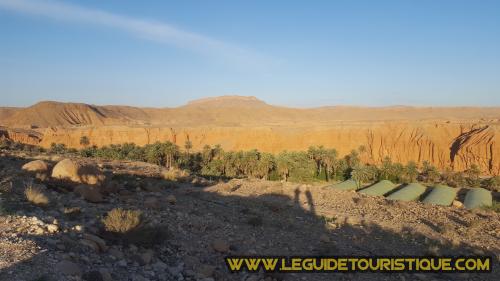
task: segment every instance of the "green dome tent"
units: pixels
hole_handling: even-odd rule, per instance
[[[491,192],[485,189],[481,188],[474,188],[470,190],[466,194],[465,198],[464,203],[465,208],[470,209],[476,208],[484,206],[492,206],[492,196]]]
[[[365,194],[375,196],[381,196],[387,193],[396,188],[395,184],[388,180],[383,180],[371,186],[361,190],[358,192]]]
[[[456,196],[458,189],[454,188],[444,185],[439,184],[435,186],[434,186],[431,192],[424,198],[423,202],[425,203],[437,205],[447,206],[451,205]]]
[[[330,187],[337,190],[354,190],[358,189],[358,186],[355,180],[350,179],[333,185]]]
[[[412,201],[416,200],[426,191],[427,187],[422,185],[418,183],[410,183],[401,189],[393,193],[386,198],[393,200],[406,201]]]

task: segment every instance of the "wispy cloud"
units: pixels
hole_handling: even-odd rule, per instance
[[[163,22],[159,22],[115,14],[101,10],[95,9],[53,1],[13,0],[0,0],[0,9],[14,11],[19,13],[35,15],[63,21],[96,25],[124,31],[138,37],[190,50],[207,55],[221,57],[237,63],[254,64],[261,59],[259,54],[236,45],[232,44],[199,34],[187,31]]]

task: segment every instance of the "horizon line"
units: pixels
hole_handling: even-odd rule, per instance
[[[310,106],[298,106],[284,105],[272,103],[268,103],[265,101],[254,96],[224,95],[219,96],[209,96],[188,101],[183,104],[175,106],[147,106],[127,104],[107,104],[89,103],[80,101],[48,100],[41,100],[29,105],[19,106],[0,105],[0,108],[14,108],[22,109],[34,106],[41,103],[79,104],[91,106],[99,106],[103,107],[110,106],[116,106],[140,108],[166,109],[171,108],[178,108],[188,106],[195,106],[203,103],[194,103],[192,102],[203,100],[208,100],[223,97],[246,98],[255,98],[255,101],[261,102],[265,105],[277,107],[282,107],[294,109],[317,109],[333,107],[360,108],[416,108],[414,109],[423,108],[500,108],[500,105],[426,105],[395,104],[379,105],[371,105],[349,104],[329,104]]]

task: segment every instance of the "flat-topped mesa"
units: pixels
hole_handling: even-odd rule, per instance
[[[200,106],[198,105],[207,106],[229,107],[232,106],[249,106],[262,105],[266,105],[265,102],[253,96],[226,95],[225,96],[211,97],[194,100],[188,102],[186,106]]]

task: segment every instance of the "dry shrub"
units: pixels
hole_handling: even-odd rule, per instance
[[[63,212],[70,220],[74,220],[78,218],[81,214],[81,210],[80,207],[65,207],[63,211]]]
[[[46,196],[41,188],[32,184],[28,185],[24,192],[25,196],[27,200],[35,205],[42,206],[46,206],[49,202],[49,200],[47,196]]]
[[[136,228],[140,225],[142,212],[138,210],[124,210],[120,208],[115,208],[108,212],[106,217],[102,221],[107,232],[111,232],[118,233],[126,233]]]
[[[189,174],[187,171],[176,168],[171,168],[162,172],[162,176],[165,180],[174,181],[184,181],[188,180],[190,175]]]

